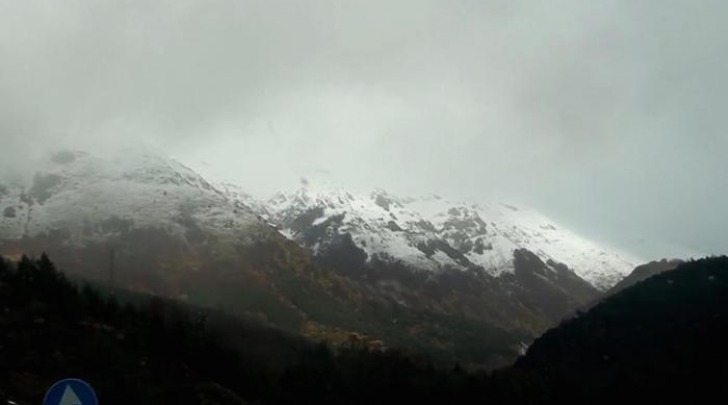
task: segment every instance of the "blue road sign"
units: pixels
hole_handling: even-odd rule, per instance
[[[54,384],[47,392],[42,405],[98,405],[96,394],[89,384],[79,379],[64,379]]]

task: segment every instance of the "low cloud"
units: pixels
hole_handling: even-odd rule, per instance
[[[725,26],[728,4],[720,1],[489,1],[269,1],[121,0],[108,2],[31,0],[0,2],[0,135],[4,167],[26,161],[25,157],[61,147],[104,149],[141,144],[160,148],[216,178],[238,181],[260,195],[298,185],[301,175],[313,181],[323,178],[354,187],[384,187],[398,193],[436,192],[474,200],[504,196],[522,200],[586,234],[649,257],[668,255],[681,249],[720,254],[728,235],[722,201],[728,198],[728,185],[721,180],[728,171],[723,154],[728,143],[723,109],[728,105],[728,45]]]

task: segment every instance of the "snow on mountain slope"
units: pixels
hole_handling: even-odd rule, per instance
[[[232,200],[195,173],[178,162],[150,153],[130,150],[107,158],[80,152],[66,151],[55,154],[41,166],[30,184],[15,183],[2,187],[5,191],[0,199],[0,239],[17,239],[36,236],[56,230],[70,231],[72,242],[79,244],[107,236],[125,229],[149,227],[161,229],[180,237],[189,237],[191,231],[203,230],[221,234],[232,234],[262,222],[252,210],[243,204]]]
[[[494,276],[514,271],[514,250],[525,248],[546,262],[552,260],[566,265],[581,277],[602,290],[609,288],[629,273],[634,266],[629,259],[600,247],[559,226],[535,212],[502,204],[465,204],[434,196],[419,198],[398,198],[383,192],[353,194],[340,188],[328,187],[318,189],[304,188],[292,194],[281,194],[266,202],[258,202],[238,186],[231,184],[212,185],[193,171],[176,161],[143,151],[125,151],[114,155],[102,157],[82,152],[62,152],[55,154],[39,167],[34,179],[27,182],[0,178],[0,240],[18,240],[63,230],[74,244],[97,241],[130,229],[143,228],[160,229],[185,240],[191,240],[202,233],[234,236],[242,240],[252,237],[252,227],[269,229],[267,222],[275,224],[283,235],[320,253],[351,237],[349,248],[362,250],[368,261],[374,258],[401,262],[417,269],[437,272],[447,268],[462,269],[482,268]]]
[[[533,252],[544,261],[551,260],[565,264],[583,278],[602,290],[613,285],[631,272],[635,264],[624,255],[607,250],[557,224],[552,220],[532,210],[501,203],[479,204],[466,205],[434,197],[414,201],[407,205],[421,212],[429,212],[431,220],[438,229],[444,229],[443,237],[463,250],[468,248],[459,241],[464,235],[469,240],[474,242],[482,237],[489,240],[493,247],[492,252],[496,252],[496,259],[489,258],[485,263],[481,258],[487,258],[488,254],[469,253],[468,257],[476,263],[485,267],[509,255],[515,248],[524,248]],[[484,229],[464,225],[463,221],[477,221],[479,224],[481,220],[487,223]]]
[[[373,257],[400,261],[418,269],[437,271],[446,268],[464,269],[481,267],[494,276],[513,271],[513,252],[522,247],[533,252],[545,262],[552,261],[565,264],[581,277],[603,291],[618,282],[635,267],[625,256],[607,250],[557,225],[547,218],[533,211],[499,203],[481,204],[469,204],[451,201],[437,196],[418,198],[398,198],[381,191],[368,194],[353,194],[341,188],[327,187],[319,189],[304,188],[292,194],[279,194],[268,202],[267,211],[272,221],[279,223],[285,235],[317,251],[326,248],[338,235],[349,234],[356,246],[366,252],[370,261]]]
[[[223,182],[221,183],[215,183],[214,187],[220,191],[233,202],[238,203],[250,208],[253,212],[263,219],[268,221],[270,214],[267,205],[250,194],[241,186],[230,182]]]

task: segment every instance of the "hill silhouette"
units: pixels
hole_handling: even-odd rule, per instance
[[[632,401],[640,399],[655,402],[686,396],[696,399],[721,390],[728,352],[728,257],[716,257],[683,263],[674,270],[657,274],[606,299],[587,313],[570,320],[544,334],[532,344],[526,356],[517,361],[515,369],[536,374],[544,384],[544,390],[540,395],[555,402],[581,400],[593,403],[611,403],[628,399]]]

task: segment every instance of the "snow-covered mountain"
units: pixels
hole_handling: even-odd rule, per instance
[[[633,268],[628,260],[579,237],[533,211],[504,204],[465,204],[438,197],[400,198],[382,192],[352,193],[340,188],[306,188],[261,202],[235,184],[213,184],[177,161],[147,151],[133,150],[105,156],[79,152],[60,152],[32,165],[34,171],[15,177],[0,171],[0,255],[48,252],[57,264],[79,276],[128,288],[222,308],[296,332],[328,339],[345,339],[349,332],[360,332],[394,345],[416,343],[427,350],[468,353],[469,360],[495,365],[510,362],[523,345],[579,307],[598,298],[602,290],[614,284]]]
[[[400,198],[381,191],[363,194],[349,192],[339,187],[305,187],[293,193],[282,193],[267,201],[257,200],[239,186],[227,183],[214,185],[177,161],[144,151],[125,151],[112,156],[98,156],[82,152],[65,151],[52,155],[26,184],[13,180],[0,180],[0,240],[17,240],[31,238],[61,230],[68,233],[67,243],[79,245],[103,240],[126,229],[151,228],[162,230],[183,240],[206,234],[233,236],[242,239],[251,238],[251,230],[277,227],[282,234],[321,255],[347,240],[368,261],[376,259],[404,264],[417,271],[438,272],[447,269],[481,269],[493,276],[514,273],[514,251],[525,248],[547,263],[562,263],[600,290],[605,290],[617,283],[635,267],[631,259],[588,241],[532,210],[501,203],[468,204],[436,196]]]
[[[280,232],[321,255],[348,235],[353,243],[366,254],[367,259],[398,261],[415,269],[436,272],[446,269],[466,269],[481,268],[491,275],[496,276],[514,272],[514,251],[524,249],[532,252],[546,263],[562,263],[600,290],[605,290],[617,283],[634,268],[633,262],[623,255],[603,248],[570,231],[532,210],[501,203],[468,204],[436,196],[416,198],[399,198],[382,191],[356,195],[338,187],[313,188],[305,187],[293,193],[276,195],[262,207],[258,204],[258,212],[280,226]],[[239,197],[230,193],[232,199]]]
[[[248,235],[251,228],[260,228],[264,223],[250,208],[230,198],[193,171],[176,161],[149,152],[131,151],[104,157],[76,151],[63,151],[55,154],[41,164],[32,180],[26,184],[16,181],[0,181],[0,239],[11,240],[31,238],[61,230],[70,233],[69,243],[80,245],[90,242],[97,242],[126,230],[137,228],[152,228],[162,230],[181,239],[192,238],[198,230],[220,235]]]
[[[617,283],[635,267],[631,260],[620,254],[603,248],[579,236],[532,210],[501,203],[467,204],[436,196],[400,198],[381,191],[364,194],[351,193],[339,187],[304,188],[292,193],[282,193],[267,201],[258,201],[239,186],[227,183],[213,185],[179,162],[149,152],[127,151],[108,157],[65,151],[53,155],[37,172],[29,184],[0,180],[0,239],[15,240],[34,237],[61,229],[69,231],[71,243],[80,244],[109,237],[122,228],[149,227],[160,229],[184,239],[192,237],[201,230],[220,235],[250,236],[249,229],[276,225],[281,233],[320,254],[348,235],[355,246],[372,259],[397,261],[415,269],[436,272],[446,269],[466,269],[481,268],[493,276],[514,272],[514,250],[527,249],[546,262],[562,263],[597,288],[605,290]]]

